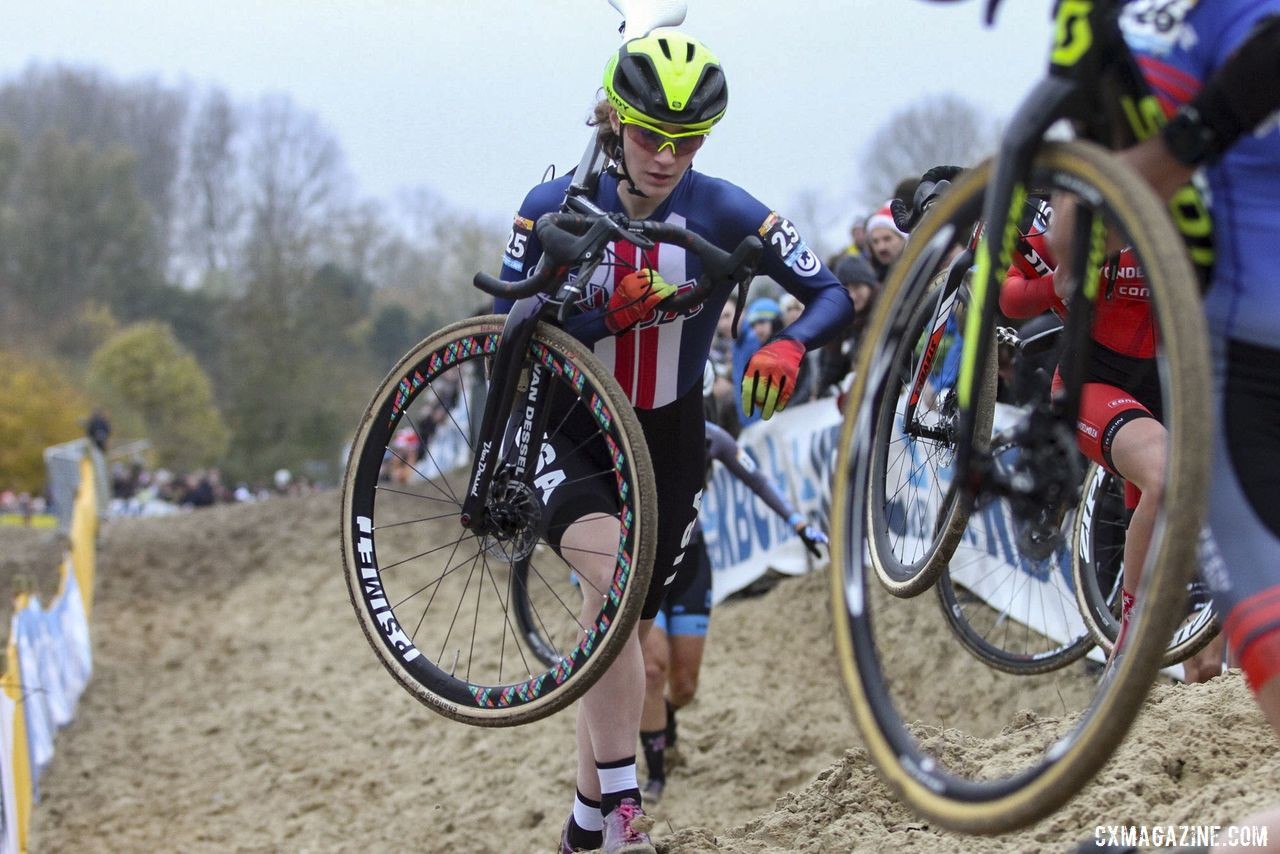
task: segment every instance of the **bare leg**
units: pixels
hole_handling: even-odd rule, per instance
[[[1184,674],[1185,681],[1189,683],[1203,683],[1222,674],[1225,639],[1223,635],[1219,634],[1200,651],[1183,662]]]
[[[677,709],[686,706],[694,697],[697,690],[701,663],[706,642],[706,636],[688,635],[680,635],[671,637],[671,663],[669,685],[669,694],[672,706]]]
[[[645,692],[643,709],[640,725],[642,731],[656,731],[665,729],[667,721],[665,695],[669,669],[670,647],[666,632],[655,628],[650,630],[642,645],[645,670]]]
[[[617,760],[635,754],[645,689],[644,666],[638,633],[633,631],[616,659],[582,698],[578,719],[579,760],[577,785],[584,795],[599,800],[600,786],[595,763]],[[619,537],[618,518],[595,515],[577,520],[568,527],[561,541],[563,555],[579,575],[584,599],[580,617],[584,624],[593,619],[599,610],[616,565],[616,548]]]
[[[1140,418],[1123,426],[1116,435],[1111,448],[1112,462],[1118,474],[1140,490],[1141,496],[1127,527],[1123,556],[1124,564],[1123,590],[1126,597],[1136,595],[1163,495],[1163,483],[1166,454],[1167,430],[1153,418]],[[1115,656],[1123,642],[1128,626],[1127,602],[1126,609],[1122,615],[1120,630],[1110,658]]]
[[[1162,491],[1167,448],[1167,431],[1157,420],[1149,418],[1142,418],[1125,424],[1117,434],[1112,446],[1112,460],[1118,473],[1141,490],[1142,495],[1127,528],[1124,552],[1124,588],[1136,594],[1154,529],[1155,520],[1163,500]]]
[[[1262,710],[1265,717],[1275,733],[1280,736],[1280,675],[1269,680],[1258,692],[1256,696],[1257,701]]]

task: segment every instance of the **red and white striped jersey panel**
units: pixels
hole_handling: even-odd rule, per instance
[[[593,347],[594,353],[612,373],[636,409],[654,409],[672,402],[678,397],[683,330],[687,317],[683,314],[674,316],[659,312],[622,334],[601,339]],[[621,241],[611,245],[620,262],[611,269],[599,268],[593,276],[592,285],[602,286],[610,296],[621,278],[633,270],[647,267],[655,269],[668,282],[679,286],[687,283],[687,251],[675,245],[661,244],[643,253],[632,244]],[[685,227],[685,218],[673,213],[666,221]]]

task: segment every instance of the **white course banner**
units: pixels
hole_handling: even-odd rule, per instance
[[[763,576],[769,570],[795,575],[802,574],[813,568],[813,560],[794,531],[743,483],[717,463],[714,467],[702,503],[700,519],[713,570],[713,601],[717,603]],[[834,399],[822,399],[784,410],[767,422],[757,422],[745,428],[737,442],[751,454],[760,470],[799,511],[826,530],[831,497],[830,484],[841,420]]]
[[[1077,637],[1085,630],[1074,603],[1069,537],[1056,552],[1040,560],[1027,560],[1014,545],[1015,530],[1008,504],[997,500],[976,511],[951,563],[952,580],[969,588],[1003,614],[1025,616],[1036,631],[1061,642]],[[750,584],[769,570],[797,575],[811,568],[811,561],[795,533],[752,492],[717,464],[703,499],[701,523],[714,570],[713,599],[717,602]],[[829,531],[828,517],[841,417],[833,400],[823,399],[786,410],[767,422],[758,422],[745,429],[738,440],[753,456],[761,468],[802,513],[817,519]],[[922,541],[928,534],[944,489],[950,481],[951,470],[917,469],[919,461],[906,457],[897,466],[913,466],[915,490],[906,490],[900,507],[889,515],[902,527],[896,534]],[[994,422],[997,430],[1012,422],[1019,410],[997,403]],[[889,476],[898,483],[901,470],[893,469]]]

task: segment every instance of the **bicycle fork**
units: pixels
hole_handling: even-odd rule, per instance
[[[519,521],[503,511],[504,507],[491,507],[491,498],[497,490],[509,494],[513,484],[528,485],[540,455],[548,414],[547,400],[550,389],[547,368],[536,360],[526,359],[540,315],[536,309],[522,314],[514,306],[505,323],[500,344],[494,356],[490,385],[476,442],[477,446],[460,515],[460,524],[477,534],[511,533],[510,528]],[[519,416],[513,426],[513,416]]]

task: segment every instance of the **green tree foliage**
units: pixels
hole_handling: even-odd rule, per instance
[[[11,227],[5,237],[13,280],[18,292],[39,319],[52,321],[64,315],[67,307],[91,297],[107,304],[118,317],[137,318],[145,293],[155,284],[156,272],[146,265],[156,238],[148,209],[135,184],[133,152],[118,147],[99,152],[86,143],[69,143],[59,131],[51,131],[28,154],[13,182]]]
[[[413,319],[408,309],[398,304],[391,304],[383,307],[376,315],[368,331],[368,347],[376,363],[389,370],[404,353],[418,340]]]
[[[90,410],[89,404],[61,370],[50,363],[9,351],[0,351],[0,487],[35,493],[42,491],[45,480],[43,452],[46,447],[84,436],[84,421]]]
[[[469,284],[477,269],[494,271],[506,229],[451,207],[428,190],[409,191],[393,206],[356,196],[339,143],[316,116],[279,95],[243,105],[216,88],[168,87],[153,80],[122,82],[94,69],[34,66],[0,84],[0,339],[10,348],[43,353],[82,370],[92,361],[95,394],[102,387],[120,437],[147,433],[166,465],[181,468],[216,460],[232,477],[259,478],[279,467],[336,478],[338,460],[374,385],[409,346],[434,329],[487,303]]]
[[[146,322],[127,327],[108,341],[94,354],[90,364],[90,382],[115,404],[133,410],[143,423],[161,464],[184,470],[217,462],[226,450],[229,438],[228,430],[215,404],[209,380],[193,356],[177,342],[168,326],[157,322]]]
[[[44,66],[32,65],[12,81],[0,87],[0,123],[14,128],[29,148],[54,130],[67,140],[100,152],[119,147],[135,154],[135,184],[146,205],[157,235],[167,232],[172,215],[175,182],[181,159],[182,135],[189,96],[185,90],[168,88],[152,78],[122,83],[97,70],[60,65]],[[157,257],[156,264],[162,267],[166,259]],[[163,244],[159,242],[152,248],[163,251]]]
[[[3,199],[19,166],[22,152],[20,140],[16,132],[10,128],[0,125],[0,199]]]

